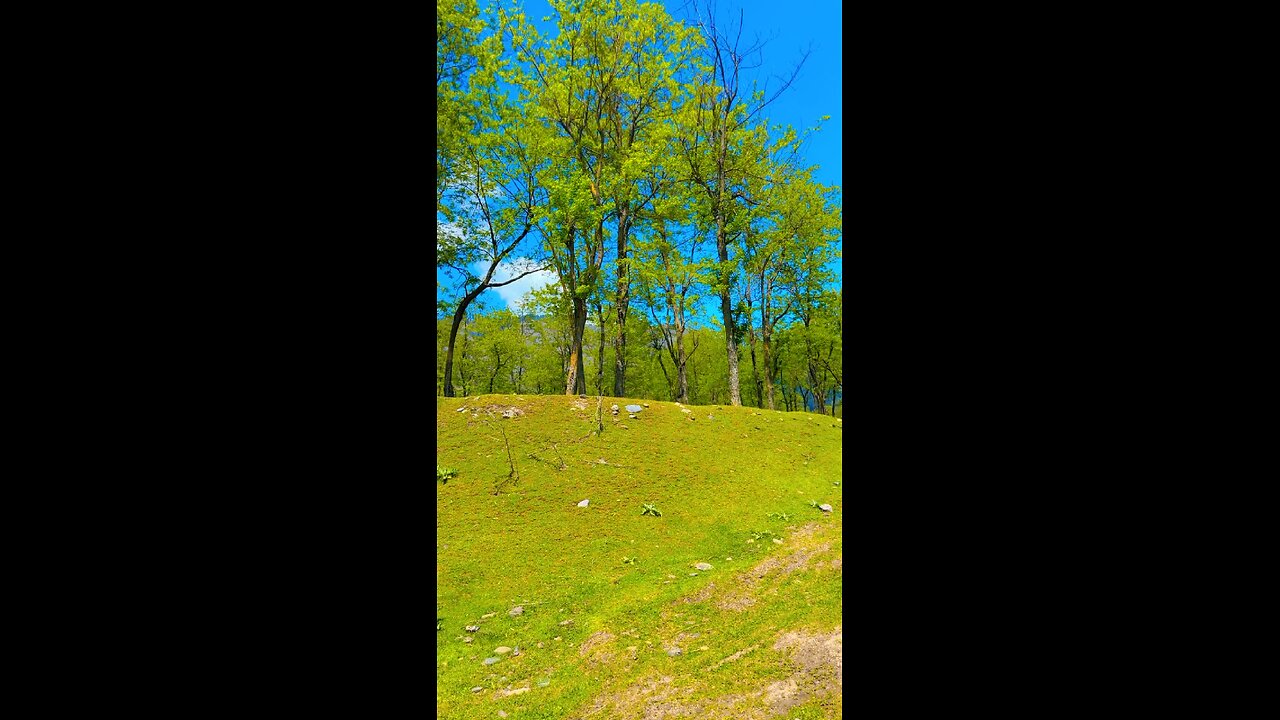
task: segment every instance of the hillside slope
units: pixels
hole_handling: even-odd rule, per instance
[[[604,433],[596,436],[596,397],[484,395],[437,399],[437,465],[458,471],[437,489],[437,717],[449,720],[604,718],[656,720],[668,717],[729,718],[841,718],[842,422],[814,414],[604,398]],[[609,406],[649,403],[634,421],[624,409],[613,418]],[[648,503],[662,515],[641,514]],[[809,502],[834,506],[828,514]]]

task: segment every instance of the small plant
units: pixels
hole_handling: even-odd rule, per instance
[[[437,632],[441,631],[443,626],[443,619],[439,617],[437,617],[437,621],[436,628]]]
[[[774,532],[765,530],[767,531],[750,531],[751,541],[758,541],[765,538],[769,538],[778,537]]]
[[[623,556],[622,563],[632,565],[636,564],[637,558],[635,557],[627,557]]]
[[[819,503],[815,500],[810,500],[808,504],[811,508],[817,509],[821,509],[819,507]]]
[[[768,519],[777,519],[786,522],[791,519],[791,515],[784,513],[774,512],[768,514]]]
[[[449,479],[457,475],[458,471],[455,469],[437,466],[437,480],[445,484]]]
[[[641,515],[646,515],[661,516],[662,514],[651,502],[643,504]]]

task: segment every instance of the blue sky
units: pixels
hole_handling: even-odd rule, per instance
[[[789,89],[764,111],[772,124],[788,124],[800,130],[816,125],[821,116],[830,115],[822,130],[811,136],[803,153],[809,165],[819,165],[814,177],[823,184],[843,187],[842,166],[842,5],[836,0],[718,0],[715,12],[724,26],[731,17],[736,27],[739,9],[743,12],[744,28],[741,42],[745,47],[754,44],[756,37],[766,41],[761,58],[762,67],[747,72],[746,80],[757,76],[762,83],[773,76],[787,76],[806,49],[811,51],[798,78]],[[531,287],[554,281],[554,274],[530,276],[508,286],[487,291],[498,295],[489,299],[489,306],[514,305]],[[553,14],[546,0],[524,0],[525,15],[534,20]],[[675,19],[686,19],[685,0],[665,0],[662,4]],[[494,280],[501,281],[515,275],[500,266]],[[472,267],[480,273],[487,268],[486,264]],[[779,80],[769,79],[769,89],[775,87]]]

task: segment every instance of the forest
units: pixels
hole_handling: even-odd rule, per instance
[[[661,4],[619,0],[551,0],[551,15],[528,19],[518,4],[479,5],[475,0],[437,0],[437,337],[437,395],[452,397],[482,393],[585,394],[842,414],[842,201],[840,188],[819,183],[806,156],[807,142],[828,118],[816,107],[812,125],[800,129],[768,119],[771,106],[803,69],[803,57],[782,78],[757,73],[762,45],[741,13],[717,13],[714,6],[690,2],[679,20]],[[509,306],[497,291],[527,277],[550,280]]]

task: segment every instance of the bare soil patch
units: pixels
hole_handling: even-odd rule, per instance
[[[806,568],[815,556],[829,551],[831,547],[830,542],[814,546],[803,546],[786,555],[775,555],[765,559],[754,568],[738,575],[738,588],[716,603],[717,607],[724,610],[741,611],[756,603],[755,595],[758,587],[769,576],[781,577]],[[810,539],[820,528],[819,523],[811,523],[792,533],[787,539],[792,543],[802,543]]]

